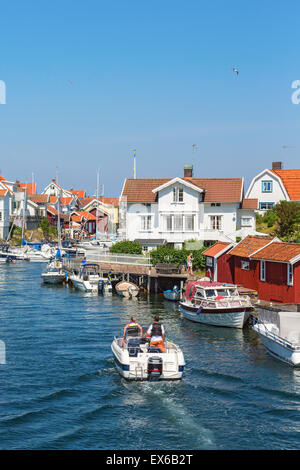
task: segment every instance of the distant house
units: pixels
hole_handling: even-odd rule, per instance
[[[282,169],[282,162],[272,162],[272,169],[266,169],[254,177],[250,185],[246,195],[247,198],[257,198],[259,203],[259,212],[263,214],[267,210],[272,208],[276,204],[283,200],[288,201],[295,201],[300,202],[300,169]]]
[[[86,211],[75,211],[71,213],[70,219],[70,223],[71,237],[75,239],[74,234],[75,232],[81,235],[85,234],[86,235],[92,235],[96,234],[96,217],[92,214]]]
[[[110,198],[102,197],[100,198],[85,198],[80,200],[81,210],[89,212],[93,214],[97,218],[98,222],[98,232],[102,233],[111,232],[115,233],[118,226],[118,222],[119,198]]]
[[[0,239],[5,240],[8,238],[10,225],[10,219],[11,203],[13,195],[11,191],[5,185],[1,180],[0,183]]]
[[[57,196],[66,197],[64,198],[72,197],[76,198],[77,196],[71,192],[64,189],[59,185],[57,184],[55,179],[52,179],[51,183],[50,183],[46,186],[42,192],[42,194],[46,194],[49,196]]]
[[[257,291],[260,299],[271,302],[286,303],[300,303],[300,243],[282,242],[276,238],[259,236],[248,236],[233,247],[217,244],[211,247],[203,253],[206,257],[206,271],[208,276],[212,272],[213,279],[222,282],[231,282]]]
[[[125,179],[120,200],[119,213],[120,235],[129,240],[137,240],[141,239],[156,240],[157,244],[166,243],[180,249],[184,242],[191,239],[195,239],[210,243],[214,241],[232,242],[236,240],[236,230],[240,231],[239,236],[244,237],[250,233],[254,233],[256,228],[255,211],[257,207],[257,199],[253,198],[249,199],[244,199],[244,178],[193,178],[193,166],[187,164],[184,168],[184,176],[166,179],[161,178],[149,179]]]

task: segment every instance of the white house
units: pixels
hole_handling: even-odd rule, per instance
[[[300,170],[286,169],[282,169],[282,162],[272,162],[272,169],[266,169],[254,177],[249,187],[246,198],[257,198],[259,203],[259,212],[263,214],[267,210],[272,208],[277,203],[283,200],[288,201],[295,201],[300,202]]]
[[[0,240],[6,240],[8,236],[9,232],[10,222],[10,218],[12,207],[13,192],[11,190],[5,183],[6,180],[2,177],[0,177]]]
[[[48,184],[42,192],[42,194],[46,194],[49,196],[60,196],[65,198],[74,197],[72,198],[77,198],[76,194],[74,194],[70,191],[68,191],[64,189],[56,183],[55,179],[52,179],[51,183]]]
[[[193,169],[191,165],[185,165],[183,178],[178,177],[171,179],[125,179],[120,200],[120,236],[130,240],[138,240],[145,247],[167,243],[177,248],[181,248],[184,241],[195,239],[203,241],[236,241],[236,230],[240,231],[239,236],[243,237],[256,231],[255,212],[257,205],[257,199],[244,199],[244,183],[243,178],[230,178],[214,179],[192,178]]]

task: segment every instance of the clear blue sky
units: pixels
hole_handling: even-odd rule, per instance
[[[0,168],[3,175],[10,180],[30,181],[33,171],[40,191],[54,176],[58,165],[60,184],[66,188],[85,189],[91,194],[95,192],[97,167],[107,196],[119,196],[125,177],[132,177],[132,150],[137,149],[137,177],[173,177],[182,175],[184,164],[193,164],[195,177],[245,177],[246,183],[274,160],[283,160],[285,168],[300,168],[300,106],[291,103],[291,82],[300,78],[300,55],[299,1],[261,1],[144,0],[71,0],[1,1],[0,28],[0,79],[5,81],[7,88],[7,103],[0,106]],[[239,77],[231,71],[234,66],[240,70]],[[192,144],[197,144],[197,151],[192,154]]]

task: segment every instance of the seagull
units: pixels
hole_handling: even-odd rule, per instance
[[[236,73],[238,76],[239,72],[238,69],[234,68],[231,70]]]

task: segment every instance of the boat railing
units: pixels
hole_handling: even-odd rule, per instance
[[[285,347],[288,347],[294,350],[296,350],[294,349],[300,350],[300,344],[289,340],[280,336],[276,333],[268,328],[268,324],[264,323],[261,319],[254,319],[253,321],[253,325],[258,324],[256,325],[260,325],[263,329],[263,330],[262,334],[266,337],[277,342],[279,344]],[[274,325],[276,324],[272,323],[270,324],[276,326]]]
[[[148,347],[150,347],[150,342],[148,342],[142,343],[143,349],[141,348],[141,344],[133,344],[131,345],[127,343],[128,337],[125,341],[123,337],[116,337],[115,335],[114,339],[120,347],[124,350],[133,351],[131,350],[136,350],[139,352],[148,352]],[[167,353],[178,351],[179,347],[172,342],[166,339],[164,342],[164,352]]]
[[[196,300],[194,299],[190,302],[194,305],[198,305],[203,307],[204,308],[217,308],[217,309],[237,307],[246,307],[251,306],[250,299],[246,296],[238,296],[234,297],[226,297],[222,299],[218,299],[212,298],[211,300],[209,299],[198,299]]]

